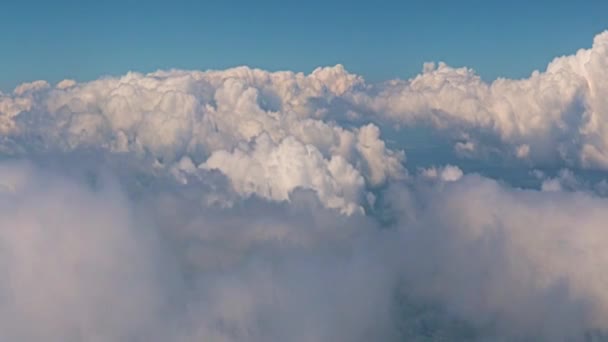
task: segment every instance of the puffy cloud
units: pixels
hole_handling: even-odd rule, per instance
[[[431,179],[438,179],[443,181],[448,182],[456,181],[462,178],[463,174],[462,170],[456,166],[451,165],[447,165],[441,168],[432,167],[427,169],[423,169],[421,174],[426,178]]]
[[[22,96],[29,93],[32,93],[43,90],[48,89],[50,86],[48,82],[41,80],[40,80],[28,83],[24,83],[18,86],[14,89],[14,94],[20,96]]]
[[[107,78],[81,84],[66,79],[52,89],[45,81],[23,84],[11,94],[0,97],[0,126],[9,140],[4,149],[17,153],[22,150],[51,151],[70,151],[80,149],[100,149],[113,153],[130,153],[142,158],[149,156],[156,158],[161,166],[172,168],[173,164],[185,158],[203,167],[209,166],[221,170],[232,179],[235,187],[245,194],[253,192],[269,198],[284,200],[289,192],[297,187],[316,189],[330,207],[352,212],[358,208],[364,181],[370,186],[382,185],[387,179],[404,177],[403,153],[389,150],[380,138],[380,129],[370,124],[362,127],[347,128],[323,119],[323,109],[312,104],[310,99],[319,98],[329,99],[340,96],[364,83],[360,77],[347,73],[341,65],[331,68],[319,68],[309,75],[281,72],[274,73],[242,67],[224,71],[192,72],[178,71],[158,72],[146,75],[130,73],[120,78]],[[309,166],[306,175],[326,175],[309,179],[285,172],[278,178],[271,173],[252,175],[247,182],[257,182],[246,189],[235,170],[226,172],[232,165],[218,165],[229,160],[221,156],[238,152],[251,144],[258,146],[256,157],[263,165],[269,163],[266,145],[276,145],[280,150],[272,156],[301,151],[298,146],[308,150],[302,154],[285,156]],[[335,180],[336,172],[351,178]]]
[[[484,155],[483,151],[492,148],[512,157],[530,161],[538,165],[557,163],[568,166],[604,169],[608,167],[605,114],[608,109],[604,95],[607,91],[608,32],[595,36],[592,48],[553,60],[544,72],[534,72],[529,78],[517,80],[501,79],[486,84],[469,68],[453,68],[443,63],[425,63],[424,72],[411,80],[398,80],[369,85],[359,76],[349,73],[340,65],[330,68],[319,68],[308,75],[290,72],[270,72],[242,67],[221,71],[160,71],[145,75],[132,72],[120,78],[107,78],[80,84],[70,80],[61,81],[54,89],[42,80],[21,85],[12,93],[0,96],[0,122],[4,134],[16,137],[26,134],[38,136],[43,146],[71,149],[81,146],[98,146],[115,151],[135,151],[162,157],[166,162],[177,160],[186,155],[200,163],[215,150],[231,150],[265,132],[276,143],[289,136],[316,147],[326,156],[341,146],[338,122],[378,120],[413,125],[428,123],[450,134],[458,152],[474,156]],[[383,177],[375,170],[368,179],[372,184]],[[354,166],[358,161],[347,158]]]
[[[65,79],[57,83],[56,88],[61,89],[66,89],[74,86],[78,83],[74,80],[69,79]]]
[[[237,191],[247,194],[258,194],[264,197],[279,200],[288,200],[290,192],[299,187],[316,190],[322,202],[331,208],[340,208],[349,214],[361,209],[358,204],[364,187],[364,180],[360,173],[356,170],[342,157],[338,155],[326,160],[318,150],[310,145],[305,145],[291,137],[285,139],[278,144],[274,144],[267,135],[263,135],[255,140],[255,146],[252,151],[238,149],[231,153],[220,151],[214,152],[201,167],[208,169],[219,169],[231,179]]]
[[[400,179],[403,175],[403,168],[402,163],[404,160],[404,153],[394,152],[387,149],[384,142],[380,138],[380,131],[378,127],[372,124],[369,124],[360,128],[357,136],[358,138],[356,149],[363,157],[367,171],[369,180],[372,185],[378,185],[382,184],[388,179]]]
[[[607,198],[605,172],[591,173],[580,168],[608,169],[608,141],[606,137],[608,32],[596,36],[592,48],[553,60],[544,72],[535,72],[528,79],[484,82],[471,69],[428,63],[417,78],[370,84],[339,66],[315,69],[312,73],[271,72],[243,67],[217,71],[160,71],[148,74],[133,73],[81,83],[66,79],[53,87],[44,81],[23,84],[0,98],[0,268],[6,280],[0,287],[0,339],[25,341],[124,340],[296,341],[503,340],[572,340],[602,338],[608,330],[608,298],[605,294]],[[409,169],[420,170],[409,175],[405,167],[408,131],[392,130],[391,125],[430,126],[452,139],[456,159],[429,149],[425,165],[408,162]],[[503,168],[503,174],[520,167],[535,183],[522,189],[474,174],[461,157],[481,159],[481,168]],[[436,144],[434,135],[425,135],[424,144]],[[485,162],[485,157],[498,157],[500,163]]]
[[[608,109],[605,99],[608,32],[595,36],[593,47],[552,61],[544,72],[534,72],[529,78],[519,80],[499,79],[491,83],[484,82],[471,69],[450,67],[442,63],[425,65],[423,73],[408,81],[397,80],[370,86],[359,76],[347,72],[341,65],[331,68],[320,68],[307,75],[289,72],[271,72],[243,67],[220,71],[160,71],[148,74],[131,73],[119,78],[107,78],[80,84],[66,79],[52,89],[44,80],[18,86],[13,93],[0,96],[0,127],[9,140],[2,148],[15,150],[15,144],[30,144],[39,149],[71,150],[85,147],[155,156],[163,164],[168,165],[185,157],[200,165],[217,150],[231,152],[251,143],[265,133],[275,145],[290,137],[315,148],[328,160],[339,154],[362,175],[369,186],[376,186],[391,178],[402,178],[404,157],[397,151],[391,151],[380,138],[379,128],[365,124],[358,128],[346,122],[375,120],[414,125],[429,123],[452,136],[456,153],[462,156],[486,158],[489,151],[504,158],[517,158],[535,165],[556,165],[606,169],[608,165],[605,114]]]
[[[608,105],[606,101],[608,60],[608,31],[596,36],[591,49],[577,51],[576,55],[560,57],[552,61],[544,72],[535,71],[529,78],[520,80],[498,79],[490,83],[483,82],[472,69],[464,68],[453,68],[443,63],[425,65],[423,73],[408,81],[397,80],[378,85],[375,92],[353,92],[349,100],[363,110],[402,124],[428,123],[450,134],[457,141],[460,133],[466,133],[466,139],[456,142],[456,150],[470,152],[480,148],[485,150],[489,146],[501,149],[504,154],[530,160],[540,165],[558,161],[567,165],[607,169],[608,140],[606,140],[606,116]]]

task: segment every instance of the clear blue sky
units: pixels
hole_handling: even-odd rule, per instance
[[[484,79],[491,80],[498,76],[525,77],[534,69],[543,68],[554,56],[572,53],[579,48],[591,46],[593,35],[608,28],[608,0],[552,1],[515,0],[505,1],[405,1],[336,1],[324,0],[246,1],[224,0],[192,1],[49,1],[3,0],[0,9],[0,89],[7,91],[23,81],[44,79],[54,82],[66,78],[86,80],[109,74],[120,74],[130,70],[147,72],[162,68],[207,69],[246,65],[273,70],[284,69],[307,72],[320,65],[344,64],[346,68],[373,81],[413,75],[420,71],[424,61],[444,61],[455,66],[469,66],[477,70]]]

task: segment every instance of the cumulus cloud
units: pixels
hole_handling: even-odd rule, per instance
[[[79,149],[100,149],[114,153],[130,153],[140,157],[151,156],[159,160],[159,166],[170,168],[185,158],[203,168],[213,168],[225,171],[238,163],[242,167],[250,165],[252,159],[237,161],[254,145],[255,157],[265,165],[272,156],[286,158],[309,165],[308,175],[285,180],[289,175],[284,173],[282,178],[259,169],[260,174],[250,174],[247,182],[233,170],[224,173],[230,177],[236,189],[246,195],[255,192],[259,195],[280,200],[286,199],[289,192],[298,187],[317,190],[328,205],[349,212],[359,209],[364,182],[373,187],[404,176],[403,152],[389,150],[380,138],[380,130],[372,124],[349,128],[321,119],[324,109],[312,104],[312,98],[329,99],[340,96],[364,83],[360,77],[347,73],[341,65],[331,68],[319,68],[309,75],[281,72],[273,73],[244,67],[222,71],[196,72],[174,71],[147,74],[130,73],[120,78],[108,78],[81,84],[66,79],[53,88],[43,81],[20,85],[12,94],[0,97],[0,126],[7,138],[3,148],[16,154],[23,149],[39,151],[71,151]]]
[[[451,136],[456,150],[468,155],[481,156],[490,148],[498,150],[500,154],[542,165],[549,163],[588,168],[608,169],[605,114],[608,109],[605,99],[608,57],[608,32],[595,36],[592,47],[552,61],[543,72],[534,72],[528,79],[499,79],[489,83],[482,81],[472,69],[451,67],[443,63],[425,65],[423,73],[409,80],[396,80],[378,84],[367,84],[362,77],[348,72],[341,66],[318,69],[308,75],[290,72],[271,72],[243,67],[220,71],[160,71],[148,74],[131,73],[119,78],[107,78],[80,84],[70,80],[63,81],[53,87],[44,81],[22,84],[11,93],[0,96],[0,124],[3,134],[16,138],[26,135],[36,135],[41,146],[68,149],[84,146],[99,146],[114,151],[131,151],[154,154],[169,163],[187,155],[199,163],[216,150],[230,151],[264,133],[276,143],[289,136],[314,146],[325,156],[340,154],[353,165],[360,162],[349,143],[354,138],[345,136],[355,132],[335,123],[377,120],[411,125],[430,124]],[[369,166],[365,178],[373,184],[384,177]],[[385,158],[367,156],[378,161]]]
[[[239,150],[229,153],[222,151],[214,152],[201,167],[220,170],[231,179],[237,191],[248,194],[258,194],[265,197],[277,200],[287,200],[291,191],[299,187],[315,190],[323,202],[330,208],[341,208],[347,213],[352,213],[360,209],[358,205],[364,184],[364,180],[360,173],[342,157],[338,155],[327,161],[317,149],[309,145],[305,145],[290,137],[275,145],[266,134],[255,140],[255,146],[252,152]]]
[[[462,170],[456,166],[451,165],[447,165],[440,168],[434,167],[423,169],[421,174],[426,178],[431,179],[437,179],[448,182],[455,181],[459,180],[463,175]]]
[[[606,231],[608,143],[606,139],[608,32],[597,35],[591,48],[552,61],[545,70],[520,80],[482,81],[473,70],[429,63],[416,78],[373,84],[339,66],[315,69],[312,73],[272,72],[244,67],[215,71],[159,71],[147,74],[134,73],[82,83],[67,79],[53,86],[42,80],[18,86],[11,94],[0,94],[0,268],[6,281],[0,285],[0,340],[47,341],[242,341],[573,340],[606,338],[608,319]],[[431,127],[451,141],[453,157],[429,152],[424,166],[406,159],[410,131],[394,130],[393,126]],[[504,167],[503,174],[520,167],[536,183],[523,186],[470,173],[471,158],[487,169]]]
[[[464,139],[457,141],[455,147],[459,150],[487,149],[487,145],[501,149],[501,153],[522,159],[527,159],[541,165],[557,161],[566,165],[590,168],[607,169],[606,113],[608,108],[604,94],[608,91],[606,80],[608,67],[608,31],[595,36],[592,48],[579,51],[574,55],[555,58],[544,72],[535,71],[529,78],[518,80],[500,78],[490,83],[483,82],[471,68],[453,68],[443,63],[425,65],[424,72],[412,79],[405,81],[397,80],[378,85],[376,92],[353,92],[350,99],[354,105],[395,122],[410,124],[425,122],[445,131],[456,140],[460,139],[459,134],[466,133]]]

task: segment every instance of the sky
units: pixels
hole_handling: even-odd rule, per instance
[[[38,342],[91,341],[329,342],[376,341],[608,341],[608,37],[603,2],[407,2],[342,3],[226,2],[18,2],[0,5],[1,66],[0,121],[0,341]]]
[[[56,82],[66,77],[78,80],[91,80],[104,75],[116,75],[131,71],[151,72],[160,69],[175,68],[205,70],[244,65],[271,70],[292,70],[308,72],[319,66],[330,66],[338,63],[372,81],[410,77],[420,72],[423,62],[444,61],[453,66],[467,66],[474,69],[485,79],[527,77],[533,70],[542,69],[553,57],[573,53],[579,48],[590,47],[590,38],[606,27],[604,12],[608,12],[608,4],[602,0],[574,1],[402,1],[382,0],[371,3],[363,1],[215,1],[73,1],[5,1],[0,12],[0,44],[2,48],[0,89],[7,92],[22,82],[40,79]]]

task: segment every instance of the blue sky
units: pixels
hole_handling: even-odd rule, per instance
[[[602,1],[372,1],[215,1],[53,1],[6,1],[0,12],[0,90],[9,90],[21,82],[42,79],[53,82],[66,78],[88,80],[109,74],[116,75],[131,70],[147,72],[162,68],[207,69],[246,65],[272,70],[285,69],[308,72],[320,65],[344,64],[348,70],[358,73],[373,81],[415,75],[426,61],[446,61],[449,65],[473,67],[487,81],[499,76],[525,77],[534,69],[543,69],[554,56],[573,53],[579,48],[589,47],[594,35],[608,27],[608,1]]]

